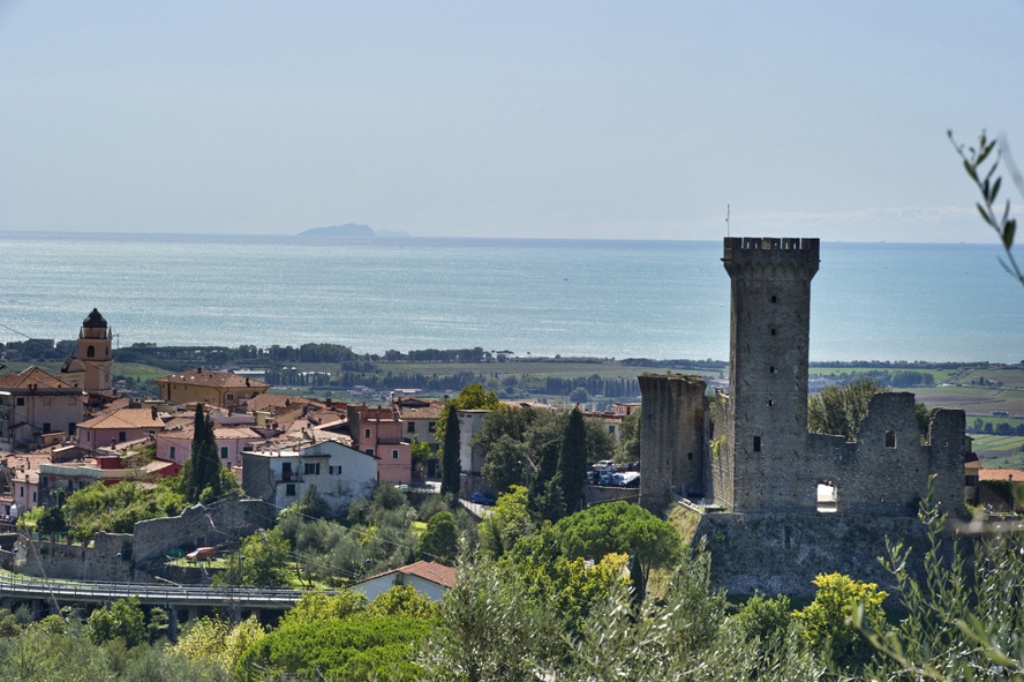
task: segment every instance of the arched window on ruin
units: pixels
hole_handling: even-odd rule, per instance
[[[890,429],[886,431],[885,436],[885,444],[886,448],[895,449],[897,446],[897,440],[895,431]]]
[[[95,350],[94,346],[90,345],[87,348],[87,350],[86,354],[88,358],[92,358],[95,357]]]

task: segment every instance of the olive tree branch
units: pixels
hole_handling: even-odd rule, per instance
[[[1024,198],[1024,178],[1014,161],[1005,137],[999,140],[988,139],[984,131],[980,134],[977,148],[958,144],[950,130],[947,135],[963,162],[964,168],[981,193],[982,199],[976,206],[982,218],[999,236],[1005,251],[1005,260],[999,259],[1005,270],[1024,285],[1024,275],[1012,252],[1017,224],[1016,219],[1010,217],[1011,201],[1007,199],[1001,213],[997,205],[998,197],[1002,182],[1002,177],[996,174],[1001,161],[1005,160],[1011,179],[1020,195]]]

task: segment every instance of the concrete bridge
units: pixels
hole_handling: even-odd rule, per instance
[[[241,587],[225,587],[221,588],[149,583],[111,583],[64,580],[50,580],[0,572],[0,606],[9,607],[12,603],[25,602],[32,604],[34,610],[48,607],[55,613],[63,606],[77,604],[108,604],[121,599],[136,597],[143,605],[164,607],[169,617],[169,635],[173,641],[177,633],[178,612],[183,609],[187,611],[189,619],[197,617],[202,609],[218,608],[227,611],[235,621],[241,617],[242,612],[283,611],[290,609],[305,593],[299,590]]]

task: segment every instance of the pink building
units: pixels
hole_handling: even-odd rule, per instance
[[[222,465],[229,468],[239,467],[242,463],[242,452],[247,445],[263,441],[263,436],[248,427],[240,426],[215,426],[214,433],[218,454]],[[190,426],[162,432],[156,435],[156,459],[182,465],[191,457],[192,444],[195,428]]]
[[[79,424],[77,430],[77,447],[93,452],[101,448],[110,447],[116,444],[138,440],[164,430],[164,422],[157,415],[155,408],[126,408],[100,415]]]
[[[347,409],[349,429],[354,448],[376,457],[378,469],[378,481],[385,481],[397,484],[409,484],[412,480],[412,459],[410,442],[403,440],[402,424],[396,410],[389,407],[373,408],[349,405]]]

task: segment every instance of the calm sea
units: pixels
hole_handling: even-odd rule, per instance
[[[729,280],[721,264],[721,242],[379,238],[329,242],[266,236],[162,236],[0,233],[0,340],[74,338],[86,313],[97,306],[118,335],[116,344],[298,345],[310,341],[348,345],[358,352],[482,346],[486,350],[510,350],[520,355],[728,359]],[[998,265],[999,248],[987,245],[822,244],[820,271],[812,283],[811,360],[896,360],[1021,362],[1024,358],[1024,290]]]

